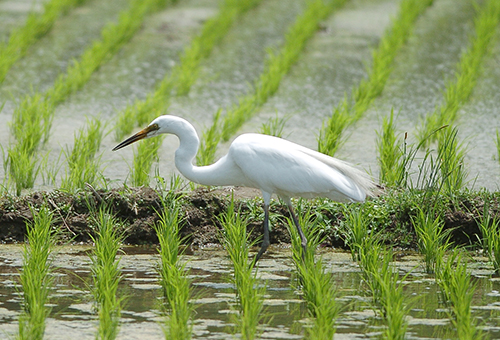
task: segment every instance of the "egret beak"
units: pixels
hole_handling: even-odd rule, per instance
[[[158,130],[158,126],[157,124],[153,124],[140,131],[135,134],[117,145],[117,146],[112,149],[112,151],[115,151],[120,149],[126,146],[142,139],[146,138],[149,132],[153,131]]]

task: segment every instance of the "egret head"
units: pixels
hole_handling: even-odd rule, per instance
[[[158,135],[161,133],[159,125],[153,121],[150,125],[135,134],[122,142],[111,150],[115,151],[142,139],[150,138]]]

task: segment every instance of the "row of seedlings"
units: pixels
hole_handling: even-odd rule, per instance
[[[60,74],[51,88],[44,93],[37,93],[26,96],[14,110],[13,117],[10,128],[15,141],[8,146],[4,162],[7,166],[10,178],[14,185],[16,194],[20,194],[22,189],[33,187],[35,181],[40,171],[40,145],[48,140],[54,115],[55,107],[84,85],[95,71],[112,56],[128,41],[141,26],[143,21],[149,13],[161,5],[165,5],[169,1],[159,0],[142,1],[136,0],[131,3],[129,7],[121,12],[117,23],[106,25],[101,34],[101,39],[95,42],[85,50],[79,60],[74,62],[67,68],[66,73]]]

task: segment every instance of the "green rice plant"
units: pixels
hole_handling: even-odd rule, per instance
[[[352,122],[352,118],[349,109],[349,103],[346,97],[338,106],[334,108],[332,116],[328,118],[327,123],[323,122],[318,141],[318,150],[324,153],[328,150],[327,154],[334,155],[342,145],[344,140],[341,137],[345,130]]]
[[[83,3],[86,0],[51,0],[43,4],[43,13],[33,12],[30,13],[24,25],[13,30],[10,35],[8,43],[0,44],[0,84],[4,80],[7,73],[11,66],[18,60],[24,56],[28,48],[34,43],[50,31],[56,20],[65,12]]]
[[[481,218],[476,221],[478,225],[481,232],[481,236],[480,239],[484,253],[488,256],[493,265],[494,269],[496,273],[500,273],[500,219],[496,216],[491,214],[489,210],[489,204],[485,204],[481,216]]]
[[[118,296],[118,288],[119,284],[122,280],[120,261],[118,257],[123,237],[117,228],[118,222],[106,206],[101,206],[92,221],[96,225],[95,236],[91,235],[94,245],[94,249],[90,255],[93,286],[92,292],[94,297],[97,312],[99,320],[98,332],[96,336],[97,339],[110,340],[116,338],[119,330],[119,323],[123,298]]]
[[[162,210],[158,212],[159,220],[154,226],[159,242],[159,253],[161,261],[158,268],[163,295],[165,302],[162,306],[164,313],[170,315],[165,320],[164,328],[165,339],[191,339],[192,333],[192,325],[191,320],[193,313],[193,306],[188,302],[192,295],[191,282],[188,276],[189,274],[185,267],[180,261],[180,255],[182,255],[182,239],[180,236],[180,227],[181,211],[178,199],[172,191],[169,191],[166,196],[160,195],[162,199]]]
[[[375,238],[372,237],[372,230],[369,230],[370,222],[362,209],[350,209],[346,215],[346,220],[343,225],[343,233],[345,240],[345,242],[350,249],[353,261],[360,261],[365,247],[371,247],[371,243],[376,243]]]
[[[292,219],[288,218],[288,228],[291,236],[292,244],[292,256],[296,267],[304,298],[306,300],[309,314],[312,318],[312,326],[306,329],[306,339],[332,339],[336,331],[335,323],[340,311],[340,309],[336,301],[337,294],[334,281],[332,275],[327,272],[321,256],[315,261],[315,252],[324,239],[321,235],[321,231],[325,226],[317,219],[312,219],[310,207],[306,210],[302,201],[300,201],[297,208],[297,212],[299,217],[299,222],[308,241],[308,245],[305,254],[302,246],[300,237]]]
[[[417,215],[411,217],[414,228],[418,238],[418,246],[420,253],[424,255],[425,269],[427,273],[434,273],[438,262],[444,255],[446,251],[450,246],[450,242],[449,242],[451,229],[444,230],[444,223],[441,216],[432,209],[426,210],[420,206],[417,206]]]
[[[284,127],[290,116],[279,117],[277,113],[274,118],[269,119],[267,122],[262,124],[261,126],[260,133],[263,134],[269,135],[282,138]]]
[[[341,136],[344,129],[361,118],[366,110],[375,98],[381,94],[385,86],[385,84],[392,70],[392,64],[397,54],[409,38],[417,19],[433,2],[433,0],[402,0],[400,4],[398,15],[393,19],[392,24],[386,31],[380,41],[378,47],[372,54],[372,62],[366,78],[362,80],[356,88],[353,88],[350,102],[346,99],[339,103],[337,107],[333,109],[333,116],[323,125],[319,134],[318,143],[318,150],[323,153],[333,156],[338,149],[341,142],[338,140]]]
[[[10,176],[9,180],[14,185],[17,196],[21,194],[21,190],[25,188],[32,188],[37,177],[40,171],[40,167],[39,163],[43,158],[38,150],[39,144],[47,140],[52,120],[46,113],[50,109],[50,105],[44,102],[39,94],[34,96],[25,98],[14,112],[13,116],[13,120],[10,124],[10,130],[16,141],[16,143],[9,144],[6,155],[4,152],[4,164]],[[36,114],[40,112],[43,114]]]
[[[454,249],[447,259],[441,258],[436,273],[436,280],[441,290],[443,297],[443,302],[451,308],[450,318],[453,326],[456,330],[458,339],[469,340],[482,339],[487,336],[479,329],[472,315],[472,300],[476,285],[472,280],[467,268],[467,261],[460,250]]]
[[[70,151],[67,147],[65,152],[68,169],[66,176],[62,179],[61,188],[65,190],[72,191],[84,188],[86,183],[94,186],[98,178],[100,171],[100,157],[96,157],[103,137],[103,127],[100,119],[95,118],[91,120],[87,120],[86,128],[79,130],[75,136],[73,147]]]
[[[148,123],[157,116],[163,114],[166,110],[169,104],[171,95],[184,95],[188,93],[192,85],[198,77],[201,61],[209,56],[214,46],[221,41],[226,34],[237,19],[246,12],[261,2],[261,0],[224,0],[218,14],[204,23],[201,33],[192,40],[189,46],[186,47],[183,53],[180,57],[179,63],[174,66],[170,74],[166,76],[158,86],[153,94],[149,94],[145,100],[138,100],[128,106],[119,114],[115,128],[115,136],[117,140],[120,140],[126,135],[130,133],[136,124],[143,125]]]
[[[380,177],[380,182],[385,184],[388,186],[394,186],[400,182],[404,175],[405,169],[405,164],[402,160],[404,156],[403,152],[399,146],[400,142],[397,138],[393,121],[393,111],[392,109],[389,118],[384,117],[382,127],[382,133],[377,133],[377,145],[379,153]]]
[[[222,242],[225,248],[228,253],[234,268],[233,279],[236,288],[239,313],[235,321],[242,338],[248,340],[257,338],[258,334],[257,327],[262,319],[263,303],[266,289],[264,285],[259,285],[259,281],[257,277],[257,271],[255,267],[255,261],[249,260],[249,248],[254,245],[255,241],[250,242],[249,237],[246,231],[247,220],[243,219],[240,212],[235,209],[233,197],[230,204],[227,208],[226,212],[218,218],[223,227],[222,236]]]
[[[19,279],[22,286],[22,294],[23,298],[22,307],[22,311],[19,320],[19,339],[34,340],[43,340],[45,329],[45,322],[49,314],[50,310],[47,306],[50,291],[53,284],[53,278],[51,275],[51,258],[55,245],[56,239],[52,225],[53,217],[51,212],[45,205],[37,210],[33,207],[30,208],[33,215],[33,223],[27,223],[27,242],[24,246],[23,251],[23,264]]]
[[[463,104],[467,102],[476,84],[478,78],[481,72],[483,59],[491,49],[491,45],[496,42],[495,35],[498,30],[500,19],[500,3],[496,0],[487,0],[478,10],[477,14],[474,20],[474,32],[470,35],[469,42],[469,47],[462,54],[456,67],[455,78],[453,81],[448,81],[444,94],[443,102],[440,106],[436,107],[434,111],[426,116],[419,133],[420,140],[430,132],[444,125],[452,124],[457,120],[458,111]]]
[[[440,168],[443,184],[443,188],[450,194],[459,190],[464,186],[467,175],[464,164],[465,152],[465,148],[463,144],[458,142],[457,137],[457,128],[452,129],[448,128],[443,131],[438,137],[438,158],[440,161]]]
[[[154,161],[158,161],[158,151],[161,146],[164,136],[158,137],[144,140],[143,142],[139,143],[134,151],[134,158],[133,167],[131,173],[132,186],[146,186],[150,184],[150,178],[151,168]]]
[[[211,135],[211,140],[206,142],[202,142],[202,145],[208,145],[212,148],[222,140],[227,141],[245,122],[249,120],[266,101],[271,96],[276,92],[282,79],[288,72],[291,67],[295,62],[303,49],[307,41],[316,31],[321,21],[325,18],[334,10],[342,6],[346,0],[327,2],[320,0],[314,0],[307,3],[307,7],[301,15],[297,17],[294,23],[289,29],[285,37],[285,42],[278,52],[270,51],[264,69],[259,78],[255,82],[254,91],[245,95],[238,99],[238,104],[227,110],[226,114],[222,122],[222,130],[214,127],[219,121],[218,117],[214,116],[214,121],[210,130],[219,131],[218,135]],[[202,154],[201,159],[207,161],[201,165],[210,164],[213,160],[209,153],[213,149],[206,149],[200,148]]]
[[[220,118],[221,110],[219,109],[214,116],[212,126],[208,129],[204,130],[202,136],[200,144],[200,150],[196,156],[197,160],[197,164],[209,164],[215,157],[215,155],[220,138],[219,124],[218,123]]]
[[[28,188],[32,188],[39,173],[41,168],[39,162],[40,156],[35,153],[30,153],[15,146],[13,149],[9,149],[7,157],[4,164],[8,164],[9,177],[9,181],[14,183],[15,191],[17,196],[21,195],[22,189]]]
[[[396,339],[401,340],[405,339],[405,335],[408,325],[406,318],[409,309],[407,304],[403,303],[407,300],[403,293],[404,284],[401,283],[405,278],[400,279],[398,270],[391,265],[393,256],[392,252],[383,248],[377,241],[364,248],[359,262],[362,269],[364,280],[370,289],[375,305],[379,308],[383,320],[386,326],[381,335],[382,339]]]

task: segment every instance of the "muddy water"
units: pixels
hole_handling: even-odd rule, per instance
[[[51,315],[47,324],[46,339],[67,339],[73,337],[80,339],[94,339],[97,324],[88,288],[90,283],[88,254],[91,248],[87,246],[60,247],[54,259],[55,275],[55,287],[51,295]],[[232,339],[230,317],[234,307],[234,290],[230,281],[231,267],[224,252],[216,247],[193,251],[185,256],[193,283],[195,297],[192,301],[196,308],[193,331],[195,339]],[[118,339],[163,339],[161,327],[162,317],[159,313],[159,301],[160,287],[155,269],[159,259],[154,248],[126,247],[120,261],[124,278],[119,292],[127,296],[121,320]],[[262,338],[277,339],[300,339],[307,320],[307,309],[298,289],[289,250],[275,247],[259,264],[260,279],[268,286],[265,298],[265,321],[261,328]],[[378,316],[371,307],[371,301],[361,280],[358,266],[351,261],[350,254],[328,250],[322,253],[328,271],[332,273],[338,292],[337,302],[344,307],[337,322],[336,339],[356,339],[377,334],[381,328]],[[413,339],[436,338],[451,336],[446,310],[439,302],[436,284],[432,277],[423,273],[420,258],[408,254],[395,264],[403,275],[410,272],[405,282],[406,303],[411,306],[408,318],[409,325],[407,337]],[[0,333],[12,338],[16,334],[20,305],[18,274],[22,263],[21,246],[4,246],[0,247]],[[500,282],[483,258],[476,258],[471,262],[472,274],[477,285],[473,303],[473,315],[485,331],[494,339],[500,338]]]

